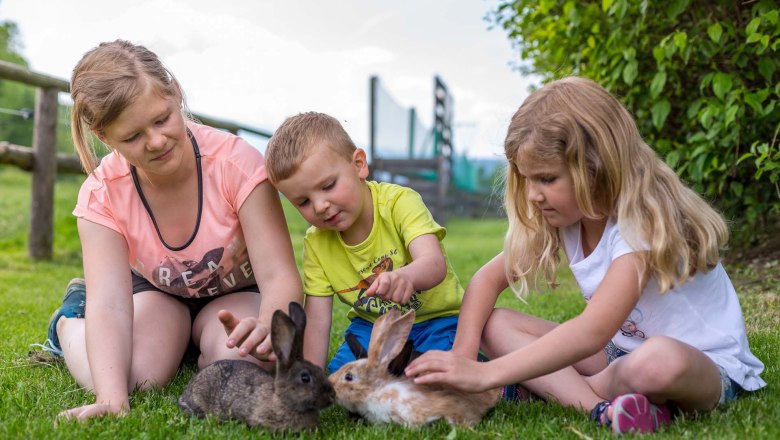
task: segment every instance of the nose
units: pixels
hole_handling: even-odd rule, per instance
[[[538,185],[528,181],[527,186],[528,198],[530,202],[541,203],[544,199],[542,192],[539,189]]]
[[[321,197],[313,201],[313,203],[314,209],[316,214],[324,214],[328,209],[330,205],[330,204],[327,200],[327,199]]]
[[[153,129],[149,131],[147,143],[150,150],[158,150],[164,148],[166,144],[166,136],[159,130]]]

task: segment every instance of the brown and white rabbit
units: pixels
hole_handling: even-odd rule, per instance
[[[408,337],[415,318],[414,309],[401,316],[400,310],[393,309],[378,318],[371,333],[367,358],[353,361],[344,365],[329,377],[336,391],[336,401],[351,413],[356,413],[373,423],[393,423],[410,427],[416,427],[444,418],[449,424],[471,426],[479,422],[487,411],[495,405],[500,395],[499,388],[478,393],[466,393],[449,387],[414,384],[413,379],[403,374],[403,369],[409,361],[412,351]]]
[[[289,306],[289,316],[278,310],[273,314],[271,333],[272,346],[277,359],[275,377],[254,363],[241,360],[221,360],[208,365],[191,380],[179,400],[179,407],[187,413],[200,417],[211,415],[223,420],[230,419],[239,419],[251,426],[261,425],[273,431],[296,431],[317,427],[319,420],[319,411],[334,402],[334,391],[322,369],[303,359],[303,336],[306,323],[305,313],[299,304],[291,302]]]

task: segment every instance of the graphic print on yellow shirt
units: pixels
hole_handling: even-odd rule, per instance
[[[359,290],[357,300],[352,304],[353,308],[363,308],[369,313],[374,312],[378,315],[381,315],[393,308],[399,308],[403,313],[411,309],[419,310],[420,304],[416,296],[421,292],[417,291],[411,296],[408,304],[403,306],[383,299],[377,296],[370,297],[365,296],[365,292],[372,284],[381,273],[393,271],[393,262],[391,258],[387,257],[383,257],[378,264],[371,269],[372,274],[361,280],[356,286],[338,291],[335,293],[340,294]],[[393,253],[398,253],[395,249]]]

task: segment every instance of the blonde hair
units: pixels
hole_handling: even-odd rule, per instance
[[[187,114],[184,102],[184,94],[175,78],[154,53],[143,46],[133,44],[122,39],[111,42],[104,42],[86,53],[74,68],[70,84],[70,88],[73,105],[71,112],[71,129],[73,142],[85,172],[90,173],[96,168],[98,161],[90,132],[101,132],[118,117],[125,108],[129,105],[151,84],[161,96],[172,97],[181,97],[184,113]]]
[[[288,118],[276,129],[267,146],[265,154],[265,159],[268,176],[271,182],[276,183],[292,176],[314,148],[323,144],[351,162],[356,146],[337,119],[326,114],[315,112],[306,112]]]
[[[720,250],[728,241],[728,230],[724,220],[708,203],[682,183],[674,171],[642,140],[633,117],[609,92],[591,80],[577,77],[568,77],[546,85],[527,98],[512,118],[505,142],[505,153],[508,163],[504,204],[510,222],[505,241],[505,268],[510,284],[517,295],[522,296],[529,292],[529,279],[535,289],[542,274],[548,286],[554,287],[560,259],[561,240],[557,229],[549,225],[528,198],[525,179],[518,171],[516,163],[526,161],[561,161],[571,174],[578,207],[586,218],[614,217],[623,236],[633,249],[649,249],[648,253],[641,253],[643,266],[637,268],[641,276],[646,269],[655,278],[662,294],[684,282],[698,271],[706,272],[718,263]]]

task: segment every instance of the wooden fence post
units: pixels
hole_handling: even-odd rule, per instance
[[[33,172],[29,237],[28,250],[30,258],[34,260],[50,259],[52,255],[53,235],[54,187],[56,175],[57,160],[56,147],[56,133],[58,102],[58,89],[54,87],[40,88],[36,92],[36,100],[34,116],[34,127],[32,143],[33,153]]]

